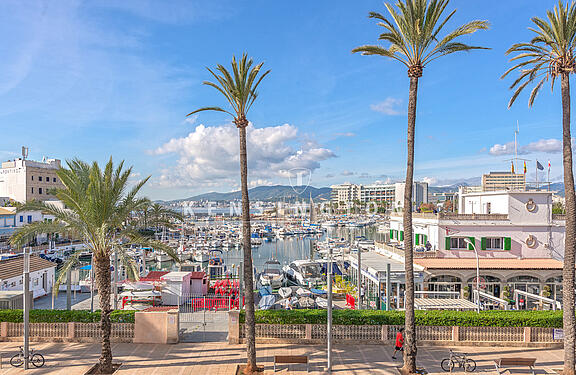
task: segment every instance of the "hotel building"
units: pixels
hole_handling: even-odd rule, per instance
[[[526,190],[526,181],[525,174],[517,174],[509,172],[491,172],[488,174],[484,174],[482,177],[482,191],[517,190]]]
[[[331,185],[332,191],[331,201],[336,204],[341,204],[341,202],[347,206],[352,206],[356,200],[362,203],[375,202],[386,202],[390,208],[402,208],[404,199],[405,183],[394,183],[390,184],[373,184],[369,185],[351,184]],[[428,203],[428,184],[425,182],[415,182],[413,185],[413,201],[414,207],[418,207],[422,203]]]
[[[27,201],[34,200],[46,201],[56,199],[50,192],[55,188],[64,188],[56,173],[61,166],[60,160],[56,159],[49,159],[41,162],[19,158],[18,159],[7,161],[2,163],[0,169],[0,197],[7,198],[23,203]]]

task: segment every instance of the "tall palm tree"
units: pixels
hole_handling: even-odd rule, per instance
[[[453,53],[483,48],[465,44],[456,40],[460,37],[489,27],[488,22],[478,20],[467,23],[440,37],[446,24],[455,14],[455,10],[445,15],[448,0],[398,0],[395,7],[386,2],[385,6],[389,14],[388,18],[377,12],[370,12],[368,17],[378,19],[378,25],[385,29],[378,39],[389,44],[388,48],[378,45],[365,45],[354,49],[353,52],[359,52],[365,55],[379,55],[395,60],[405,65],[410,82],[409,92],[407,140],[407,165],[405,183],[403,225],[404,231],[405,265],[406,281],[405,332],[404,371],[412,372],[416,371],[416,343],[414,309],[413,247],[412,214],[412,195],[414,160],[414,144],[418,83],[427,64],[436,59]]]
[[[257,97],[257,89],[263,78],[269,74],[270,70],[266,71],[261,74],[263,62],[253,66],[253,60],[244,53],[242,57],[238,62],[234,56],[231,62],[232,74],[223,66],[219,64],[215,70],[207,68],[217,82],[204,81],[204,84],[213,87],[221,93],[231,107],[231,112],[220,107],[204,107],[191,112],[187,116],[203,111],[215,111],[227,113],[233,117],[233,121],[239,131],[239,144],[240,164],[242,207],[244,275],[245,275],[244,290],[246,314],[246,335],[247,363],[246,374],[257,370],[256,359],[255,332],[254,301],[253,268],[252,262],[250,213],[248,189],[248,171],[246,137],[246,129],[249,124],[246,115]]]
[[[532,106],[537,95],[546,82],[550,82],[552,89],[557,78],[560,78],[561,90],[563,142],[563,156],[566,220],[565,249],[563,271],[563,313],[564,343],[564,374],[575,374],[575,329],[576,325],[575,314],[575,283],[576,223],[576,194],[574,188],[572,145],[570,123],[570,74],[575,73],[576,65],[574,51],[576,47],[576,5],[574,1],[564,4],[560,0],[553,10],[547,11],[546,19],[535,17],[531,19],[534,25],[530,29],[535,35],[530,42],[514,44],[506,54],[517,54],[509,60],[516,64],[506,71],[502,78],[514,71],[518,71],[519,75],[509,88],[515,90],[509,102],[509,108],[513,104],[521,92],[530,85],[534,85],[530,94],[528,104]]]
[[[101,330],[101,355],[99,361],[100,370],[104,373],[112,373],[112,354],[110,342],[111,330],[110,312],[111,284],[110,259],[112,251],[118,251],[122,259],[126,257],[123,247],[132,243],[151,246],[162,250],[177,260],[176,254],[170,248],[155,241],[149,241],[127,224],[132,212],[139,210],[146,199],[136,197],[148,178],[141,181],[131,188],[128,185],[128,179],[132,172],[132,168],[123,170],[123,161],[115,169],[111,158],[102,171],[97,162],[88,164],[79,160],[67,161],[67,168],[62,168],[56,172],[65,187],[55,190],[54,195],[64,204],[65,209],[53,203],[33,201],[28,202],[19,207],[19,211],[42,211],[55,217],[52,222],[45,221],[31,223],[21,228],[12,236],[11,241],[14,246],[24,246],[40,234],[49,233],[65,234],[82,240],[92,254],[101,312],[100,326]],[[77,254],[66,263],[64,271],[75,263]],[[126,258],[125,263],[134,263]]]

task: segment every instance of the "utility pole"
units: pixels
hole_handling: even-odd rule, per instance
[[[327,369],[329,374],[333,373],[332,372],[332,282],[333,274],[332,253],[332,249],[333,248],[329,247],[329,255],[328,262],[329,260],[328,271],[327,284],[328,291],[327,321]]]
[[[93,252],[91,259],[91,263],[90,270],[89,275],[90,273],[90,289],[91,307],[91,312],[94,312],[94,274],[93,270],[94,266],[94,254]]]
[[[114,310],[118,310],[118,298],[117,294],[118,280],[118,258],[117,251],[115,251],[114,254],[114,270],[113,291],[113,299],[114,297],[113,306]]]
[[[30,249],[24,248],[23,277],[23,298],[24,318],[23,316],[24,324],[24,346],[23,350],[24,354],[24,369],[29,369],[29,337],[30,333],[29,328],[29,320],[30,300],[29,283],[30,261]]]
[[[386,267],[386,311],[390,311],[391,295],[391,274],[390,276],[391,268],[391,264],[387,262]]]
[[[66,309],[71,311],[71,267],[69,267],[66,272]]]
[[[362,249],[359,245],[358,248],[358,253],[357,251],[358,257],[358,278],[357,282],[358,290],[358,304],[357,309],[360,310],[362,309],[363,300],[362,291],[362,269],[361,265]]]

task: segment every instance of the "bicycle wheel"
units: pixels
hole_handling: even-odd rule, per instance
[[[472,359],[466,359],[465,363],[464,364],[464,370],[467,372],[473,372],[476,368],[476,362]]]
[[[24,361],[23,356],[20,354],[16,354],[10,358],[10,364],[14,367],[19,367],[23,365]]]
[[[30,360],[30,361],[34,366],[38,368],[43,366],[45,364],[45,360],[42,354],[36,353],[37,354],[33,354]]]
[[[441,366],[444,371],[449,372],[454,368],[454,363],[451,359],[447,358],[445,359],[443,359],[441,363]]]

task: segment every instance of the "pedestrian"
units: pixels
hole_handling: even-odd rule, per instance
[[[403,351],[403,343],[404,339],[403,338],[403,334],[404,328],[400,328],[399,332],[397,332],[395,344],[395,348],[394,352],[392,356],[393,359],[397,359],[396,358],[395,356],[398,351]]]
[[[360,299],[361,303],[363,303],[366,301],[364,300],[365,294],[365,285],[366,284],[362,283],[360,289]]]

